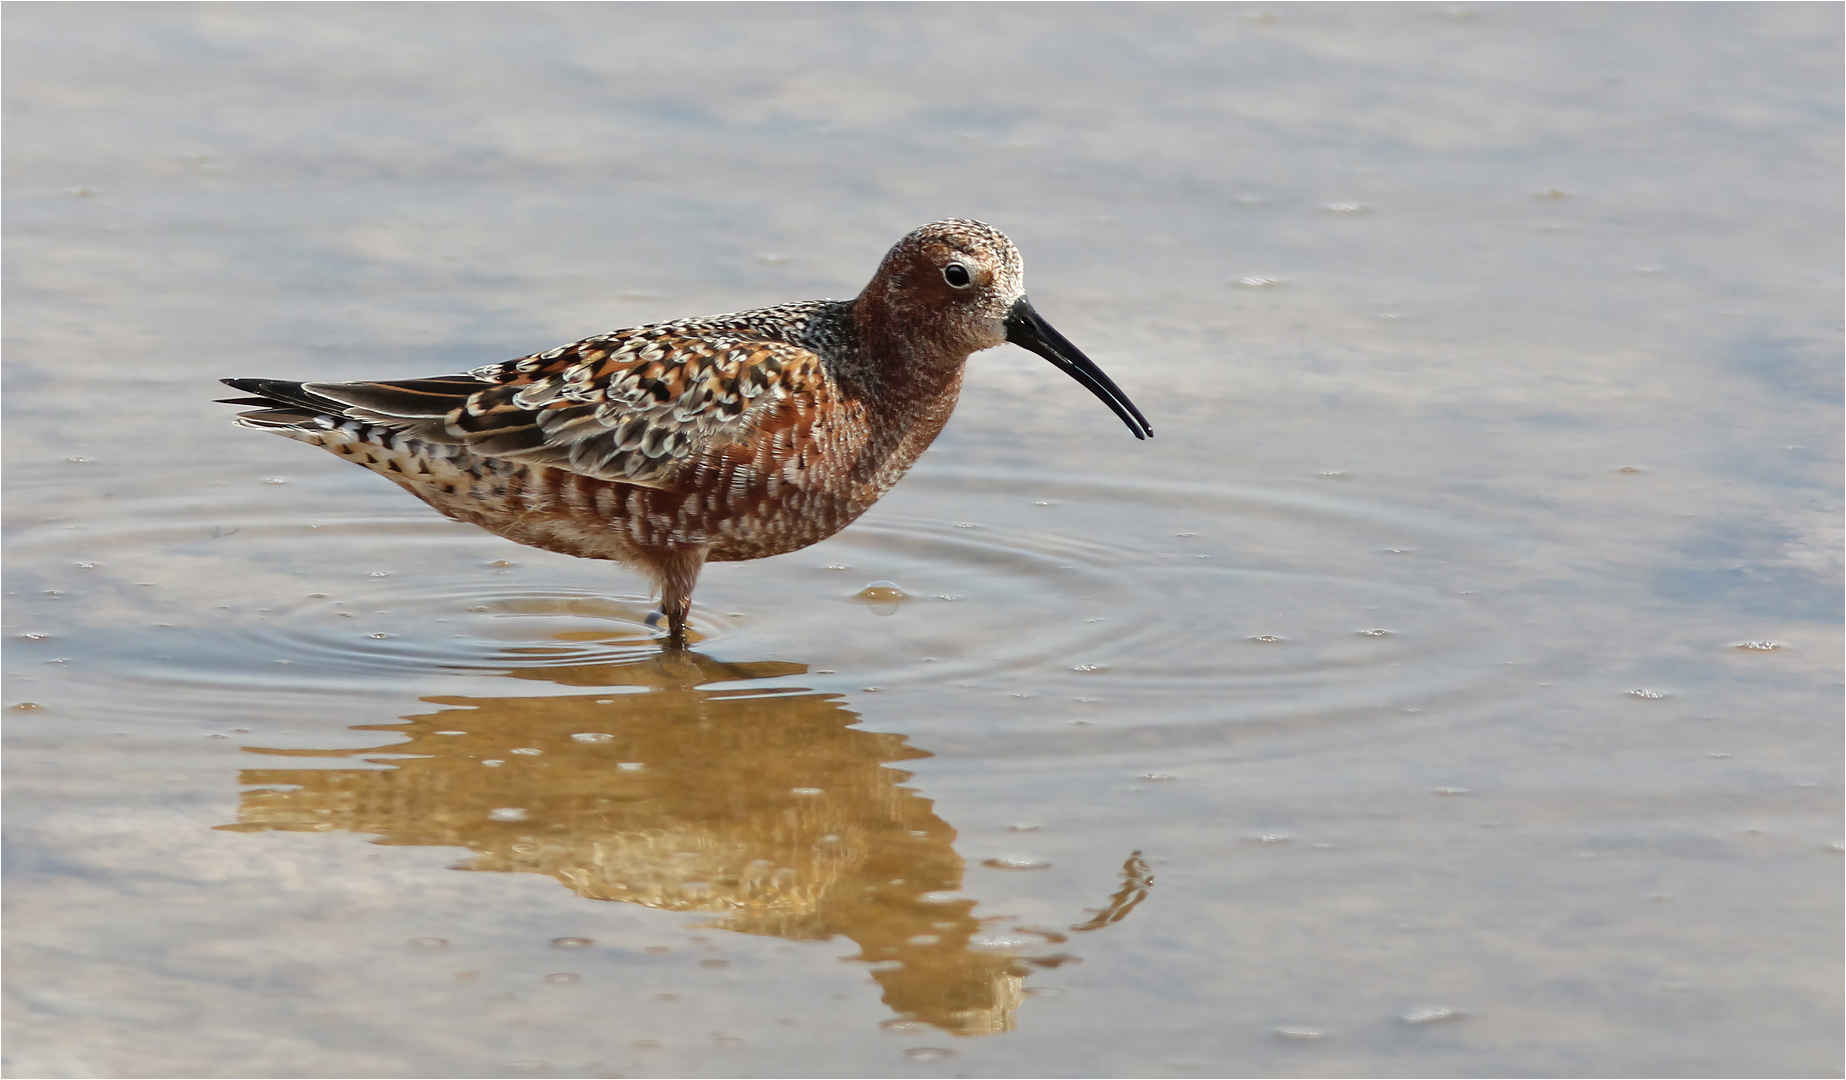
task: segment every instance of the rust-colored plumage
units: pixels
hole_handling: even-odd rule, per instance
[[[1142,439],[1152,428],[1111,380],[1036,314],[1023,295],[1020,256],[1004,234],[980,222],[953,218],[919,227],[889,251],[864,293],[852,301],[814,301],[625,329],[463,374],[397,381],[326,383],[227,378],[226,383],[256,396],[227,403],[258,407],[237,422],[318,445],[388,477],[445,514],[533,547],[623,563],[648,575],[662,599],[671,645],[683,648],[691,594],[703,562],[754,559],[801,549],[841,530],[886,493],[939,433],[954,408],[968,355],[1010,340],[1043,356],[1090,388]]]

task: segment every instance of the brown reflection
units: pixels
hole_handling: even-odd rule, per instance
[[[625,664],[518,670],[512,677],[598,689],[584,694],[513,697],[430,697],[443,710],[355,730],[396,732],[408,741],[352,750],[246,749],[257,754],[318,758],[371,756],[368,769],[250,768],[239,775],[246,786],[233,830],[349,831],[378,834],[380,845],[464,846],[475,852],[459,869],[547,873],[585,898],[623,901],[666,910],[712,913],[715,928],[801,940],[843,935],[858,944],[892,1011],[962,1036],[1012,1030],[1028,964],[1053,967],[1070,956],[1021,957],[971,946],[980,927],[974,900],[956,895],[965,863],[952,847],[956,831],[934,813],[931,801],[902,786],[911,774],[886,764],[930,756],[898,735],[854,729],[858,717],[833,696],[797,689],[711,688],[729,682],[802,674],[806,666],[783,663],[722,664],[697,654],[656,653]],[[1110,906],[1122,914],[1132,906],[1124,892]],[[1033,930],[1054,943],[1063,935]]]

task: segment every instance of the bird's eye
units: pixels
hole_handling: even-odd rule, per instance
[[[968,288],[972,283],[972,277],[969,271],[962,263],[952,262],[943,267],[942,273],[945,280],[951,287],[958,289]]]

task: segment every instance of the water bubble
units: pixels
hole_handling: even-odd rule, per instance
[[[966,940],[968,948],[986,951],[1009,951],[1027,948],[1037,943],[1036,939],[993,932],[975,934]]]
[[[392,636],[388,633],[380,632],[376,632],[367,635],[370,639],[383,640],[388,639]]]
[[[1635,474],[1643,471],[1639,468],[1634,466],[1623,466],[1614,470],[1619,473]]]
[[[1073,666],[1072,671],[1079,672],[1093,672],[1107,670],[1107,666],[1102,664],[1090,664],[1086,663]]]
[[[1002,856],[983,860],[983,865],[991,868],[1013,870],[1032,870],[1048,868],[1051,864],[1044,860],[1022,855]]]
[[[911,1060],[923,1062],[931,1062],[941,1060],[953,1056],[956,1052],[952,1049],[928,1047],[915,1047],[907,1049],[903,1052],[905,1057]]]
[[[439,736],[462,736],[468,734],[464,731],[454,730],[435,731],[433,734]]]
[[[21,711],[31,711],[43,709],[44,707],[41,703],[30,701],[22,701],[12,706],[13,709]]]
[[[1669,696],[1666,692],[1652,689],[1632,689],[1626,692],[1630,696],[1641,699],[1650,700],[1658,700],[1663,699]]]
[[[1323,205],[1322,210],[1328,213],[1346,215],[1353,215],[1366,213],[1373,209],[1368,205],[1355,202],[1334,202]]]
[[[522,821],[526,820],[528,816],[527,811],[522,808],[508,807],[491,809],[488,815],[491,820],[507,822]]]
[[[815,787],[797,787],[790,790],[792,794],[803,796],[816,796],[824,793],[824,789]]]
[[[1756,640],[1736,643],[1734,647],[1738,649],[1757,651],[1772,651],[1782,647],[1780,643],[1766,640]]]
[[[594,940],[582,937],[558,937],[550,940],[551,947],[561,949],[576,949],[587,948],[594,944]]]
[[[1446,796],[1454,796],[1467,795],[1472,793],[1470,789],[1459,787],[1444,787],[1442,788],[1434,789],[1434,794]]]
[[[622,762],[617,765],[618,769],[622,771],[643,771],[646,767],[645,763],[637,762]]]
[[[1147,773],[1139,774],[1138,779],[1157,782],[1164,781],[1170,781],[1178,778],[1174,775],[1157,772],[1149,772]]]
[[[1269,644],[1280,643],[1286,639],[1276,635],[1263,634],[1253,636],[1248,639],[1254,642]]]
[[[1243,288],[1258,289],[1264,289],[1273,287],[1279,283],[1276,278],[1252,275],[1245,275],[1236,279],[1234,284]]]
[[[1328,1033],[1317,1029],[1299,1028],[1276,1028],[1273,1032],[1277,1037],[1290,1040],[1307,1041],[1323,1040],[1330,1037]]]
[[[1016,823],[1010,826],[1010,831],[1021,832],[1028,832],[1035,831],[1041,828],[1038,823]]]
[[[1401,1018],[1405,1023],[1421,1025],[1457,1019],[1462,1015],[1459,1011],[1448,1007],[1431,1006],[1413,1009],[1403,1014]]]
[[[286,478],[278,477],[268,477],[263,480],[263,483],[271,485],[284,485],[289,482]]]
[[[543,750],[535,748],[515,748],[510,752],[517,755],[532,756],[543,755]]]
[[[486,759],[481,762],[484,767],[499,767],[505,764],[504,760],[496,759]]]
[[[897,611],[899,604],[910,598],[899,586],[892,582],[883,580],[870,583],[857,593],[855,598],[868,604],[873,614],[882,616],[893,614]]]
[[[911,1019],[900,1017],[886,1020],[880,1023],[879,1028],[887,1033],[903,1035],[927,1033],[930,1029],[930,1025]]]
[[[1378,637],[1391,636],[1392,632],[1386,629],[1369,629],[1356,631],[1359,636]]]
[[[589,744],[595,744],[611,742],[614,738],[613,734],[584,732],[585,733],[574,733],[570,736],[573,741]]]
[[[967,899],[963,893],[955,890],[935,890],[921,894],[916,898],[919,902],[929,904],[944,904],[955,903]]]

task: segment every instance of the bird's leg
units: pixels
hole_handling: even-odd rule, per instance
[[[667,646],[674,650],[684,650],[686,646],[686,624],[690,606],[690,596],[681,596],[676,598],[663,597],[662,608],[668,627]]]
[[[706,555],[705,547],[659,550],[651,553],[650,568],[661,597],[661,609],[668,626],[667,647],[683,651],[686,647],[686,625],[690,610],[691,596]]]

